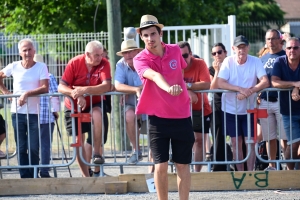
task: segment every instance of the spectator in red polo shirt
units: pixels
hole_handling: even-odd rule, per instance
[[[102,154],[102,115],[105,111],[102,112],[101,105],[101,98],[100,94],[110,91],[111,85],[111,81],[110,66],[108,61],[102,57],[103,49],[103,45],[98,41],[91,41],[86,46],[84,54],[72,58],[67,65],[59,85],[58,91],[70,97],[74,100],[74,108],[77,113],[77,104],[83,114],[92,111],[94,148],[94,153],[93,162],[96,164],[102,164],[105,162]],[[71,104],[69,98],[65,98],[65,123],[68,134],[72,136],[72,118],[70,117],[71,111]],[[89,177],[88,166],[85,165],[79,157],[79,148],[77,148],[77,159],[82,173],[84,177]],[[82,123],[82,133],[88,132],[91,135],[91,123]],[[90,160],[90,158],[87,154],[86,150],[83,147],[82,153],[85,160]],[[77,136],[77,117],[75,121],[76,134]],[[82,144],[84,141],[84,133],[82,136]],[[90,94],[85,97],[84,94]],[[91,100],[92,105],[89,104]],[[105,122],[105,116],[103,116]],[[95,96],[88,96],[93,95]]]

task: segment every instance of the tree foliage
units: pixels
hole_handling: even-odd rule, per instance
[[[280,9],[274,0],[258,0],[254,1],[248,1],[243,4],[239,7],[237,15],[238,15],[238,20],[242,22],[253,22],[264,21],[269,20],[267,21],[274,20],[283,20],[284,11],[280,10]]]
[[[0,7],[0,16],[2,28],[5,28],[5,32],[10,33],[28,34],[51,33],[60,33],[83,32],[94,32],[94,15],[98,0],[63,0],[65,1],[57,0],[29,0],[25,1],[21,0],[6,0],[3,6]],[[97,30],[101,27],[106,29],[107,22],[106,19],[106,5],[99,1],[98,13],[96,18],[98,24],[101,23]]]
[[[243,22],[269,20],[282,20],[284,13],[277,5],[274,0],[213,0],[199,0],[195,1],[187,0],[120,0],[122,26],[127,27],[132,26],[136,27],[139,26],[141,16],[145,14],[151,14],[157,16],[160,22],[167,26],[188,25],[214,24],[227,23],[227,15],[237,15],[237,22]],[[4,0],[4,4],[0,8],[0,31],[8,33],[29,34],[52,33],[92,32],[107,31],[106,0],[100,0],[29,0],[25,1],[21,0]],[[94,19],[96,8],[97,10],[96,18]]]

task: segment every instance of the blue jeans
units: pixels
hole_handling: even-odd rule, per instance
[[[300,141],[300,115],[291,115],[291,120],[290,117],[290,115],[282,115],[282,117],[284,128],[287,138],[288,142],[287,144],[289,145],[295,142]],[[292,127],[291,128],[290,126],[290,119],[291,121],[291,123]],[[290,127],[291,129],[290,131]],[[292,130],[292,134],[291,132]]]
[[[51,123],[50,126],[50,130],[49,127],[49,123],[45,124],[40,124],[41,143],[41,164],[44,165],[49,165],[50,161],[50,157],[51,145],[52,141],[51,138],[53,137],[54,123]],[[49,168],[40,168],[40,173],[47,174],[48,174]]]
[[[29,119],[27,119],[27,115],[25,114],[18,114],[13,113],[12,116],[12,124],[14,129],[14,133],[17,150],[19,158],[18,157],[19,165],[39,165],[39,144],[38,119],[38,115],[36,114],[29,114]],[[19,170],[21,178],[34,178],[34,169],[32,168],[23,168]],[[29,134],[28,132],[29,129]],[[29,161],[30,158],[30,163]]]

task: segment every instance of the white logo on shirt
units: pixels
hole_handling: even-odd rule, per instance
[[[171,60],[169,63],[171,69],[176,69],[177,67],[177,61],[175,60]]]
[[[265,63],[264,68],[273,68],[273,65],[276,59],[277,58],[269,58],[267,62]]]

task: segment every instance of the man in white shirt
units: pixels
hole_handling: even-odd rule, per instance
[[[218,77],[218,86],[222,89],[230,90],[236,92],[222,93],[222,110],[226,115],[226,121],[224,121],[224,133],[230,135],[233,151],[233,157],[235,161],[239,161],[243,160],[242,141],[244,136],[246,143],[252,143],[251,144],[251,152],[247,152],[250,155],[247,161],[247,169],[253,172],[255,159],[254,142],[251,142],[254,136],[253,115],[251,115],[251,123],[247,124],[247,109],[253,109],[256,95],[255,93],[269,86],[269,82],[262,64],[258,58],[248,55],[249,49],[249,42],[245,36],[240,35],[235,38],[233,47],[232,48],[235,53],[235,55],[225,58],[222,64]],[[243,163],[235,165],[239,171],[244,171],[244,164]],[[248,124],[251,128],[251,140],[248,142]],[[259,83],[257,83],[257,79],[260,79]],[[236,132],[231,130],[238,130]]]
[[[19,165],[39,165],[39,147],[38,112],[39,97],[31,97],[39,94],[48,93],[48,79],[49,79],[47,67],[44,63],[41,63],[33,61],[35,50],[32,39],[22,39],[18,44],[19,53],[23,60],[14,62],[10,64],[0,71],[0,89],[3,94],[10,94],[9,90],[3,85],[3,78],[13,76],[13,94],[20,95],[20,97],[12,99],[11,108],[12,118],[12,122],[18,154]],[[20,168],[19,170],[21,178],[33,178],[35,177],[33,168]],[[27,119],[27,112],[29,117]]]

